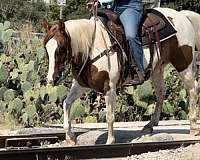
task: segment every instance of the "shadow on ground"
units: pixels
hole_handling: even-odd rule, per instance
[[[150,134],[146,134],[140,130],[125,130],[115,129],[114,131],[115,139],[116,143],[125,143],[136,142],[140,142],[145,141],[143,142],[151,141],[149,142],[156,141],[168,141],[175,140],[198,139],[196,138],[200,139],[200,137],[195,137],[190,135],[188,129],[159,129],[152,131],[154,132]],[[101,144],[105,144],[107,139],[108,133],[106,129],[101,129],[99,130],[95,130],[89,131],[78,136],[78,145],[88,145]]]

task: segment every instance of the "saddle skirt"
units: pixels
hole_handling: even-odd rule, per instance
[[[158,11],[154,9],[146,9],[145,11],[140,25],[139,34],[141,38],[142,44],[144,46],[148,46],[150,51],[151,56],[149,65],[145,71],[145,79],[149,79],[152,66],[154,51],[154,44],[157,43],[160,50],[160,42],[161,42],[175,35],[176,31],[169,19],[164,16],[163,14]],[[105,9],[103,10],[98,12],[98,16],[104,24],[121,45],[121,46],[124,50],[128,58],[128,62],[125,63],[125,65],[124,72],[120,75],[123,75],[122,79],[126,79],[130,74],[132,78],[133,79],[137,79],[137,73],[138,69],[136,64],[134,61],[134,56],[132,59],[131,55],[129,45],[127,42],[124,31],[123,26],[120,20],[118,15],[114,12],[110,10]],[[114,50],[120,53],[120,47],[114,47]],[[111,42],[115,42],[116,41],[111,35]],[[130,61],[131,63],[131,68],[130,65]]]

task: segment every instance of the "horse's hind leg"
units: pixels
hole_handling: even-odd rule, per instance
[[[113,129],[114,117],[114,113],[116,102],[116,90],[111,87],[112,88],[108,91],[107,92],[105,96],[106,105],[107,111],[106,120],[107,118],[108,128],[108,135],[106,144],[111,144],[115,142],[114,134]]]
[[[78,83],[77,81],[73,81],[75,82],[73,83],[69,93],[68,93],[67,97],[64,101],[63,103],[64,115],[64,129],[66,133],[66,141],[67,145],[75,145],[76,141],[76,137],[74,135],[71,131],[71,122],[70,111],[72,103],[81,96],[81,95],[89,90],[88,88],[81,87]]]
[[[166,65],[161,59],[156,65],[152,73],[151,79],[152,81],[157,99],[157,101],[154,113],[151,120],[148,124],[144,126],[143,131],[143,132],[147,133],[151,133],[153,130],[153,126],[157,126],[159,122],[160,115],[162,110],[162,107],[165,96],[165,88],[163,75],[164,73],[164,69]]]
[[[190,127],[190,134],[193,135],[198,135],[200,132],[200,131],[197,126],[197,110],[196,106],[197,102],[197,84],[195,80],[193,75],[192,66],[189,67],[189,68],[180,73],[180,75],[184,84],[186,89],[189,96],[189,111]]]

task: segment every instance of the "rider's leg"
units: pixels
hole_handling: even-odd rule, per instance
[[[129,44],[132,52],[132,56],[133,56],[137,64],[140,71],[140,72],[144,73],[143,55],[143,51],[142,46],[140,39],[138,35],[138,32],[142,16],[143,12],[143,8],[141,4],[140,3],[138,4],[136,3],[135,5],[127,8],[121,13],[120,18],[121,21],[124,27],[125,32],[127,40],[129,41]]]

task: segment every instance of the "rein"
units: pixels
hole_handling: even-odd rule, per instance
[[[113,45],[108,49],[110,50],[106,49],[97,56],[90,61],[92,63],[93,63],[105,55],[109,55],[108,54],[112,49],[113,51],[113,48],[116,44],[117,46],[117,43],[113,43]]]

